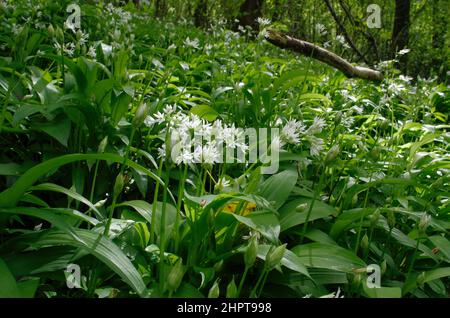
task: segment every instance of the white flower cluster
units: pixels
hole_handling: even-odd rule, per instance
[[[193,114],[186,114],[182,111],[178,111],[176,106],[166,106],[164,110],[146,118],[144,122],[148,127],[158,124],[166,124],[161,133],[161,137],[165,139],[166,133],[170,139],[171,153],[173,161],[177,164],[186,163],[206,163],[210,164],[223,162],[223,148],[226,147],[227,151],[235,151],[243,157],[248,149],[242,130],[237,128],[233,125],[225,125],[221,120],[217,120],[212,123],[206,121]],[[165,143],[158,150],[160,157],[164,157],[168,154]],[[172,155],[175,150],[175,156]]]
[[[326,124],[325,120],[323,118],[315,117],[312,124],[307,128],[305,124],[301,121],[293,119],[289,120],[281,129],[280,140],[281,147],[282,147],[288,144],[295,145],[299,145],[301,142],[303,140],[308,142],[310,147],[310,154],[313,156],[318,156],[324,148],[323,145],[324,144],[323,140],[315,135],[321,133]],[[280,125],[281,120],[277,120],[276,124]]]

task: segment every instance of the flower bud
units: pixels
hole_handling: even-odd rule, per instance
[[[426,213],[423,213],[418,225],[420,233],[425,233],[431,221],[431,216]]]
[[[299,205],[296,208],[296,212],[302,212],[306,210],[308,206],[308,204],[307,203],[303,203]]]
[[[352,281],[352,285],[355,287],[359,287],[361,283],[362,279],[362,275],[358,273],[359,274],[355,274]]]
[[[144,121],[147,115],[149,109],[148,108],[146,103],[141,103],[137,109],[132,123],[135,128],[138,128]]]
[[[99,145],[98,150],[99,153],[104,153],[108,142],[108,136],[107,136],[103,138]]]
[[[244,261],[246,268],[251,268],[256,260],[258,247],[258,244],[256,236],[253,236],[250,240],[249,244],[244,254]]]
[[[367,234],[365,234],[362,239],[361,242],[361,244],[362,248],[366,250],[369,246],[369,236],[368,238]]]
[[[266,259],[266,264],[268,269],[272,269],[278,265],[283,257],[286,250],[286,245],[288,244],[284,244],[275,248],[271,248],[267,254]]]
[[[337,144],[336,144],[329,150],[326,156],[325,161],[327,163],[329,163],[335,160],[338,155],[340,151],[339,145]]]
[[[387,268],[387,264],[386,260],[382,260],[384,261],[382,262],[380,267],[381,271],[381,273],[383,276],[386,272]]]
[[[336,126],[340,124],[342,120],[342,112],[340,111],[336,113],[334,120],[334,122]]]
[[[416,280],[419,285],[423,285],[425,281],[426,276],[425,272],[420,272],[422,273],[418,275],[417,280]]]
[[[376,209],[374,213],[372,215],[370,221],[371,227],[375,227],[379,220],[380,216],[380,210],[378,209]]]
[[[389,210],[388,213],[388,218],[387,222],[390,229],[394,228],[396,221],[395,216],[393,212],[394,211]]]
[[[379,159],[380,153],[380,147],[376,146],[370,151],[369,155],[372,160],[377,161]]]
[[[216,280],[213,285],[210,289],[208,293],[208,298],[218,298],[220,293],[220,291],[217,280]]]
[[[53,25],[50,24],[47,29],[48,31],[49,36],[52,38],[55,36],[55,31]]]
[[[61,28],[59,27],[57,27],[55,34],[56,35],[56,39],[59,41],[63,42],[64,40],[64,34]]]
[[[221,260],[214,264],[213,269],[214,267],[215,272],[218,272],[222,270],[223,266],[223,259],[221,259]]]
[[[169,292],[173,292],[177,290],[181,282],[186,270],[182,263],[182,259],[180,258],[175,264],[172,268],[167,278],[167,288]]]
[[[122,173],[119,173],[116,178],[113,191],[113,198],[117,198],[122,191],[124,186],[124,177]]]
[[[237,287],[235,283],[234,276],[228,285],[226,292],[226,298],[236,298],[237,296]]]

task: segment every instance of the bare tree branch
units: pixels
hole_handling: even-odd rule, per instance
[[[341,22],[329,0],[324,0],[324,1],[328,8],[335,21],[343,35],[349,45],[353,50],[366,64],[370,64],[366,58],[357,48],[348,34],[344,26]]]
[[[380,81],[384,78],[381,72],[364,67],[354,66],[346,60],[332,52],[308,42],[297,39],[294,38],[274,30],[268,30],[265,37],[267,41],[280,48],[287,49],[318,60],[327,64],[343,72],[348,78],[358,78],[375,81]]]

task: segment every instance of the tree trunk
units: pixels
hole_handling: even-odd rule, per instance
[[[202,28],[206,28],[208,24],[207,7],[207,0],[199,0],[194,13],[194,21],[196,26]]]
[[[393,55],[400,50],[407,48],[409,40],[410,14],[410,0],[395,0],[395,10],[394,25],[392,35],[392,42],[391,50]],[[407,65],[407,55],[400,56],[400,67],[402,71],[406,71]]]
[[[238,25],[245,27],[248,26],[254,30],[258,30],[257,18],[261,16],[262,8],[264,0],[245,0],[243,4],[241,5],[238,20]]]
[[[155,3],[155,17],[159,18],[163,18],[166,14],[166,6],[165,1],[167,0],[156,0]]]
[[[266,40],[275,45],[281,48],[287,49],[301,54],[318,60],[327,64],[343,72],[348,78],[356,78],[354,77],[375,81],[380,81],[383,79],[383,75],[378,71],[363,67],[354,66],[344,59],[332,52],[308,42],[297,39],[291,37],[276,31],[268,30],[266,36]]]

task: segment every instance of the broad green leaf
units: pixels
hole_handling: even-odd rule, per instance
[[[36,191],[52,191],[65,194],[66,195],[85,204],[86,205],[95,212],[96,216],[100,220],[104,219],[102,215],[94,205],[94,204],[81,195],[74,191],[52,183],[44,183],[39,185],[31,187],[30,189]]]
[[[308,277],[310,277],[310,275],[302,260],[294,253],[287,249],[286,250],[281,261],[281,265],[282,265],[292,270],[302,274]],[[258,251],[257,256],[264,261],[270,248],[270,245],[258,245]]]
[[[445,237],[441,236],[432,236],[428,238],[439,250],[439,254],[440,252],[444,257],[447,262],[450,262],[450,242]]]
[[[18,287],[15,279],[11,273],[5,262],[0,258],[0,298],[14,298],[21,297],[20,291]]]
[[[322,231],[318,229],[314,228],[310,228],[305,234],[305,238],[306,237],[315,242],[320,243],[328,244],[337,245],[337,244],[332,238]]]
[[[265,198],[277,209],[283,205],[288,198],[294,187],[297,181],[298,176],[296,171],[290,170],[286,170],[270,177],[260,186],[259,195]]]
[[[259,232],[268,239],[273,242],[277,242],[280,231],[280,227],[278,219],[273,212],[255,212],[245,216],[243,216],[233,213],[232,214],[238,221]]]
[[[39,285],[40,279],[41,278],[31,278],[26,280],[18,282],[17,284],[18,290],[19,288],[20,297],[25,298],[34,298],[37,289]]]
[[[142,172],[146,174],[163,185],[164,183],[156,174],[136,163],[127,159],[125,160],[122,156],[115,154],[109,154],[105,153],[103,154],[70,154],[55,158],[53,158],[35,166],[23,174],[12,186],[0,193],[0,207],[11,207],[17,204],[23,194],[41,177],[50,171],[68,163],[85,160],[106,160],[124,164]]]
[[[372,288],[368,288],[363,282],[363,288],[366,295],[370,298],[401,298],[402,294],[402,291],[400,287],[388,287]]]
[[[219,113],[211,107],[207,105],[195,105],[197,106],[192,107],[190,111],[191,113],[196,115],[208,121],[214,121],[219,115]]]
[[[433,270],[432,270],[425,272],[424,283],[425,283],[441,278],[450,277],[450,267],[444,267]]]
[[[17,176],[21,174],[24,171],[23,166],[15,163],[6,163],[4,164],[0,164],[0,175],[7,176]]]
[[[309,267],[329,269],[332,269],[337,271],[350,272],[355,269],[366,267],[366,264],[352,252],[339,246],[320,243],[307,243],[309,244],[299,245],[291,249],[301,260],[303,264]]]
[[[289,202],[279,209],[280,219],[281,231],[284,231],[290,228],[304,223],[306,220],[310,206],[312,202],[312,199],[306,198],[300,198]],[[310,212],[309,221],[320,219],[331,215],[336,216],[337,212],[333,207],[329,205],[318,200],[316,200]],[[303,204],[307,204],[303,207],[301,213],[296,210],[298,206]]]
[[[70,235],[66,233],[58,231],[49,232],[45,236],[45,242],[49,245],[68,245],[81,248],[98,258],[117,274],[140,296],[146,296],[146,287],[139,273],[130,261],[118,246],[98,233],[82,229],[74,229],[78,237],[81,238],[81,241],[76,240]]]
[[[32,128],[36,130],[40,130],[44,132],[55,139],[64,146],[67,147],[71,129],[71,121],[66,117],[63,119],[59,119],[52,122],[37,124],[32,125]]]
[[[152,220],[152,211],[153,207],[150,203],[140,200],[124,201],[116,206],[118,207],[123,206],[128,206],[133,208],[137,212],[150,224]],[[165,224],[166,229],[165,230],[166,235],[170,234],[174,224],[177,212],[177,210],[174,206],[169,203],[166,203]],[[156,226],[155,224],[156,233],[159,235],[161,225],[162,215],[163,202],[158,201],[156,204]]]

